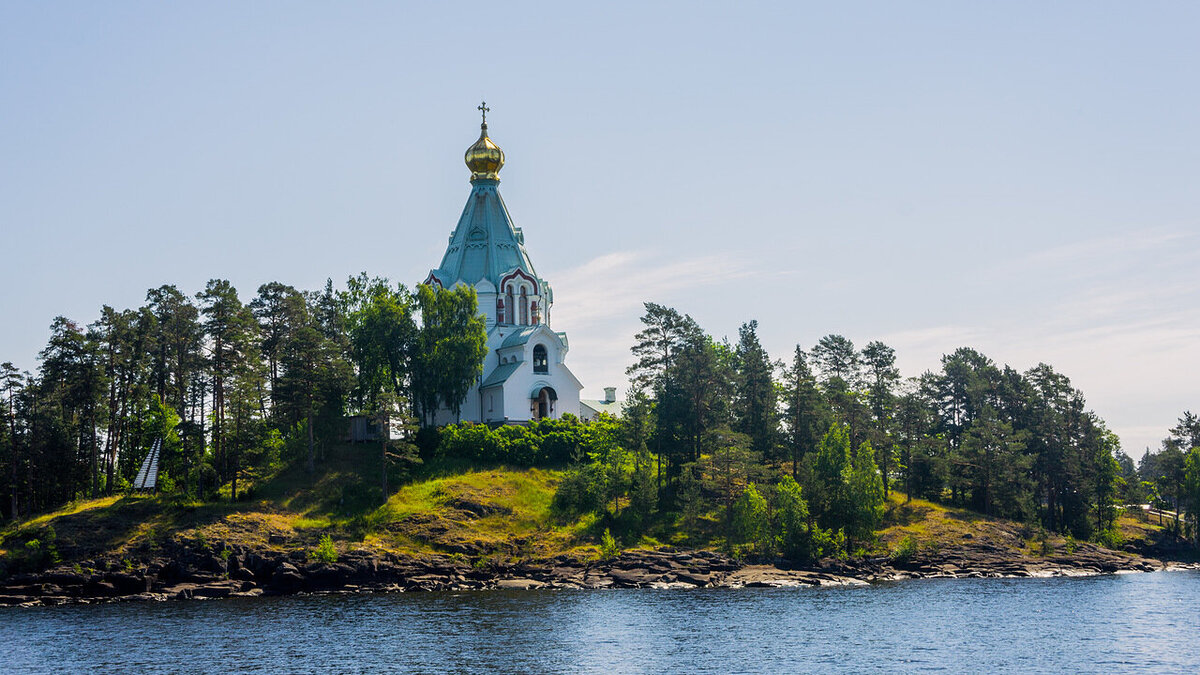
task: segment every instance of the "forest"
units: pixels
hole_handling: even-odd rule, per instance
[[[809,558],[849,550],[871,538],[890,492],[962,507],[1079,538],[1119,545],[1113,523],[1123,505],[1149,503],[1171,512],[1175,531],[1195,541],[1200,510],[1200,419],[1186,411],[1156,450],[1133,462],[1066,376],[1042,363],[1022,373],[967,347],[945,354],[938,370],[902,378],[892,348],[876,340],[860,347],[834,333],[777,361],[759,342],[757,321],[742,324],[734,341],[712,337],[687,314],[648,302],[634,344],[623,416],[585,424],[573,417],[498,428],[463,423],[434,429],[432,414],[442,406],[454,411],[480,374],[487,339],[473,290],[418,286],[414,291],[362,273],[344,286],[305,292],[277,282],[265,284],[245,303],[229,281],[214,280],[192,298],[170,285],[151,289],[142,308],[119,310],[105,305],[91,325],[56,317],[36,375],[0,365],[5,424],[0,429],[0,512],[6,520],[31,516],[75,499],[127,492],[153,440],[164,439],[158,491],[198,500],[243,499],[255,480],[298,462],[313,471],[325,449],[344,440],[347,415],[367,415],[383,428],[400,430],[377,444],[380,500],[428,460],[448,457],[481,465],[548,466],[563,471],[553,505],[563,513],[595,513],[626,537],[657,526],[717,530],[729,546],[754,554]]]

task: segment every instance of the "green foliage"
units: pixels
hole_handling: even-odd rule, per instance
[[[889,553],[889,559],[895,562],[904,562],[913,558],[919,552],[919,543],[916,537],[912,535],[905,535]]]
[[[1184,477],[1181,500],[1188,513],[1193,535],[1193,543],[1200,548],[1200,447],[1192,447],[1186,454],[1184,464]]]
[[[630,478],[629,499],[629,511],[639,523],[643,523],[649,518],[655,507],[657,500],[657,492],[655,487],[653,474],[649,466],[644,466],[633,471]]]
[[[1117,527],[1110,527],[1110,528],[1099,532],[1095,538],[1095,542],[1107,548],[1117,550],[1121,549],[1125,544],[1125,538]]]
[[[564,415],[562,419],[542,419],[528,426],[510,425],[495,427],[480,424],[464,423],[443,427],[436,450],[438,456],[466,459],[482,463],[527,466],[561,465],[574,461],[596,459],[602,462],[619,449],[616,440],[620,427],[619,421],[607,417],[594,422],[582,423],[572,415]]]
[[[775,485],[774,496],[774,507],[773,530],[778,550],[785,557],[792,560],[805,561],[813,559],[817,554],[810,518],[808,505],[802,495],[802,488],[793,477],[786,475]]]
[[[772,552],[772,546],[767,511],[767,502],[759,493],[756,486],[752,483],[747,485],[733,505],[731,519],[730,538],[731,544],[748,545],[749,550],[760,555],[766,555]]]
[[[602,511],[605,507],[608,493],[607,476],[602,465],[593,462],[588,464],[571,468],[565,471],[554,496],[553,506],[556,511],[562,514],[578,514]]]
[[[600,557],[603,559],[610,559],[616,557],[620,552],[620,548],[611,533],[609,528],[605,528],[600,540]]]
[[[448,408],[456,418],[460,413],[460,406],[468,391],[482,373],[483,361],[487,354],[486,322],[478,311],[478,304],[475,289],[465,285],[447,289],[421,284],[417,289],[415,300],[421,319],[421,325],[417,332],[411,372],[413,396],[424,423],[431,423],[439,405]]]
[[[317,546],[308,552],[308,558],[315,561],[327,563],[335,563],[338,559],[338,552],[329,534],[321,535]]]

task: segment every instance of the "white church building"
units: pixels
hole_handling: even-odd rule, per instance
[[[488,353],[484,360],[482,377],[468,393],[461,407],[461,420],[485,423],[522,423],[545,418],[559,418],[567,412],[579,417],[581,384],[564,363],[568,348],[567,334],[551,330],[552,287],[536,273],[525,248],[522,229],[515,227],[498,189],[498,174],[504,163],[504,152],[487,136],[486,105],[479,106],[484,115],[480,138],[466,151],[465,162],[470,170],[472,190],[439,267],[430,271],[424,283],[450,288],[462,283],[476,290],[480,312],[486,319]],[[455,423],[449,409],[438,412],[436,424]]]

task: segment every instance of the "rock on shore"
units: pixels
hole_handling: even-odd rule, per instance
[[[611,560],[587,560],[566,556],[537,561],[495,565],[482,558],[473,563],[460,556],[412,557],[347,553],[335,563],[309,562],[302,554],[232,549],[223,555],[177,543],[157,557],[139,561],[98,560],[57,567],[38,574],[18,574],[0,583],[0,606],[152,600],[230,598],[303,593],[340,593],[556,589],[847,586],[914,578],[1075,576],[1164,569],[1160,561],[1082,544],[1071,554],[1036,557],[982,544],[969,544],[936,552],[921,552],[906,560],[876,559],[824,560],[815,566],[792,567],[782,560],[772,564],[746,564],[712,551],[671,549],[626,551]]]

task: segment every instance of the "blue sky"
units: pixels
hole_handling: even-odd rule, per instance
[[[363,271],[414,284],[438,263],[469,188],[461,154],[477,135],[479,99],[488,98],[491,135],[508,153],[501,188],[540,274],[555,286],[554,327],[570,334],[572,367],[594,397],[607,385],[620,385],[643,299],[676,306],[719,337],[756,318],[766,347],[779,359],[831,332],[893,345],[905,376],[936,367],[940,356],[966,344],[1022,371],[1044,360],[1069,376],[1136,457],[1159,441],[1183,409],[1199,410],[1200,334],[1200,92],[1195,85],[1200,59],[1200,6],[1186,2],[966,3],[567,3],[26,3],[0,2],[0,358],[33,370],[55,314],[94,321],[101,305],[138,306],[148,288],[171,282],[193,294],[211,277],[229,278],[248,300],[259,284],[275,279],[307,289]]]

